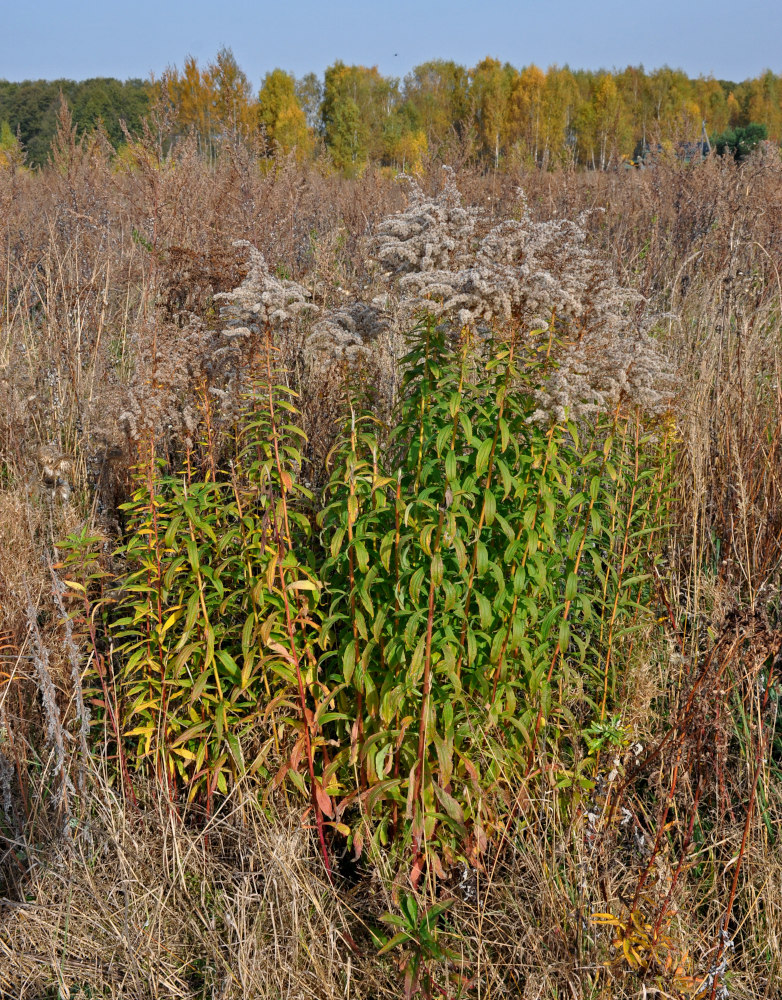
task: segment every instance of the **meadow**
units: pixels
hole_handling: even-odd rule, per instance
[[[34,172],[9,158],[0,179],[0,994],[22,998],[488,997],[777,997],[782,986],[782,725],[779,721],[782,551],[782,159],[768,143],[741,162],[716,155],[688,165],[664,153],[646,170],[448,169],[434,163],[413,178],[370,166],[355,178],[291,156],[261,162],[239,139],[205,161],[195,141],[166,142],[165,121],[152,118],[118,155],[99,134],[81,140],[62,111],[50,163]]]

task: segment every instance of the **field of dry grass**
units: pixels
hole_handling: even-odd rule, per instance
[[[496,804],[488,842],[423,863],[404,838],[368,847],[357,861],[336,833],[328,839],[329,873],[306,798],[273,777],[288,751],[271,710],[243,737],[250,748],[274,744],[264,769],[237,774],[225,793],[187,800],[143,766],[128,774],[114,713],[122,668],[99,603],[124,565],[118,555],[146,441],[174,469],[191,450],[205,465],[227,454],[231,430],[204,431],[204,398],[225,313],[215,296],[236,289],[247,275],[245,240],[259,249],[278,280],[301,282],[324,312],[364,296],[380,280],[365,251],[380,222],[406,206],[406,187],[381,171],[348,180],[282,159],[264,173],[241,145],[207,167],[187,143],[164,156],[153,129],[115,162],[107,149],[77,143],[64,122],[51,167],[0,174],[0,996],[30,998],[389,998],[415,991],[454,998],[777,997],[782,989],[782,725],[777,716],[782,658],[782,159],[762,152],[740,166],[728,160],[615,173],[460,174],[457,180],[465,206],[481,206],[490,223],[518,217],[517,187],[522,186],[534,222],[582,217],[588,244],[636,299],[675,375],[675,396],[651,429],[670,440],[657,557],[649,566],[644,626],[612,646],[611,719],[603,711],[597,729],[572,710],[596,748],[588,779],[573,792],[572,740],[538,739],[539,715],[528,753],[496,757]],[[304,335],[295,331],[276,344],[307,435],[301,474],[318,496],[341,405],[346,367],[308,364]],[[380,336],[363,371],[379,413],[394,403],[397,349]],[[449,909],[379,955],[385,913],[407,920],[411,898],[421,910],[447,901]],[[61,541],[80,532],[91,539],[87,590],[63,584],[80,578]],[[256,354],[239,347],[220,370],[222,391],[258,362]],[[444,184],[439,171],[421,180],[423,191],[437,192]]]

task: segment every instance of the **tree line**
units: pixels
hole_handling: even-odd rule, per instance
[[[488,57],[471,69],[448,60],[433,60],[419,65],[402,79],[381,74],[377,68],[336,62],[320,77],[312,72],[300,78],[278,68],[266,74],[257,91],[227,47],[205,66],[192,57],[148,81],[107,79],[10,82],[0,80],[0,150],[20,143],[29,164],[38,166],[47,159],[62,94],[69,106],[75,126],[83,134],[101,125],[115,149],[122,145],[125,128],[134,133],[153,105],[165,113],[175,135],[194,134],[205,155],[216,156],[224,143],[238,137],[255,145],[260,155],[293,154],[302,160],[326,155],[338,170],[357,174],[371,162],[416,171],[429,159],[484,163],[495,168],[525,165],[546,168],[571,165],[604,170],[637,161],[647,150],[674,149],[700,141],[705,127],[713,145],[738,153],[759,139],[782,140],[782,78],[769,71],[739,83],[702,76],[694,78],[667,66],[647,73],[642,66],[612,72],[529,65],[521,69]]]
[[[131,132],[139,131],[144,116],[149,113],[151,95],[149,81],[133,79],[122,82],[111,78],[96,78],[80,82],[64,79],[49,81],[40,80],[15,83],[0,79],[0,149],[8,149],[17,141],[24,148],[28,164],[36,166],[46,162],[57,127],[57,118],[62,96],[68,104],[74,124],[81,134],[92,131],[101,122],[113,147],[118,148],[124,140],[122,121]]]

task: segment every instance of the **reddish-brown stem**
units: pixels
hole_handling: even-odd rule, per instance
[[[317,793],[318,787],[315,771],[309,718],[314,717],[307,707],[306,695],[300,660],[295,641],[294,619],[291,610],[283,566],[284,558],[291,545],[287,501],[289,474],[284,474],[279,452],[279,445],[273,389],[271,358],[272,347],[270,330],[266,330],[266,368],[268,383],[268,403],[272,442],[275,458],[275,463],[280,484],[280,497],[283,519],[284,534],[281,539],[278,527],[275,523],[278,548],[278,561],[277,565],[289,644],[289,655],[295,671],[304,735],[305,749],[310,779],[311,799],[321,851],[329,881],[333,880],[325,837],[323,815]]]
[[[422,701],[420,718],[415,785],[413,797],[413,803],[417,802],[421,793],[422,789],[426,750],[426,728],[428,719],[431,690],[431,651],[434,615],[434,603],[436,586],[434,576],[430,568],[430,579],[424,665],[422,688]],[[439,553],[444,514],[441,507],[436,538],[432,551],[432,560]],[[423,815],[423,801],[421,807]]]

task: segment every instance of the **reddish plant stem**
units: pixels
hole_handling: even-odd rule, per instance
[[[332,874],[325,837],[323,815],[317,793],[318,785],[315,774],[310,725],[310,716],[314,720],[314,716],[307,707],[306,695],[300,661],[295,640],[294,619],[292,615],[283,566],[284,557],[290,549],[291,539],[287,506],[287,494],[290,475],[284,472],[279,451],[279,438],[274,401],[273,370],[271,364],[271,353],[273,349],[270,329],[266,329],[266,367],[269,417],[271,426],[271,437],[275,458],[275,463],[280,484],[280,501],[283,518],[283,535],[281,539],[278,525],[276,531],[278,547],[278,561],[277,565],[284,608],[291,660],[295,671],[304,733],[305,749],[310,779],[311,799],[321,851],[328,878],[332,882]]]
[[[422,702],[419,726],[416,773],[413,802],[417,801],[422,792],[423,776],[425,763],[426,743],[426,730],[431,692],[431,653],[434,613],[434,602],[436,586],[433,575],[430,568],[430,581],[424,667],[422,691]],[[439,517],[436,539],[432,551],[432,561],[439,552],[441,535],[444,517],[444,511],[441,506]],[[423,816],[423,800],[421,806]]]

